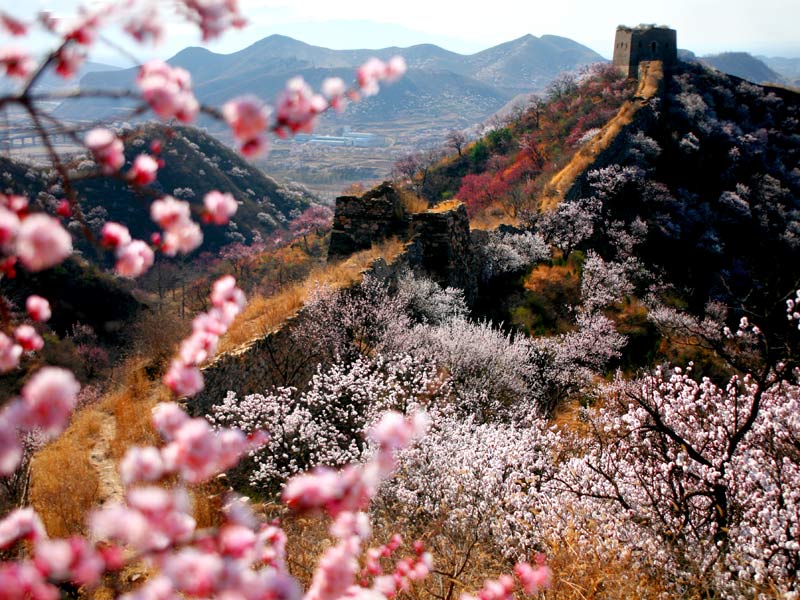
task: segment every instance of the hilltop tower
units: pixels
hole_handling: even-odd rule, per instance
[[[663,61],[665,69],[677,61],[677,31],[666,26],[642,25],[632,28],[621,25],[617,28],[613,58],[613,65],[623,74],[628,77],[638,77],[639,62],[656,60]]]

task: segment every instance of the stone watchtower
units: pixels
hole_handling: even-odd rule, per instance
[[[617,27],[613,59],[613,65],[623,74],[628,77],[638,77],[639,62],[655,60],[663,61],[665,68],[677,62],[677,31],[664,26],[648,25],[640,25],[634,28],[623,26]]]

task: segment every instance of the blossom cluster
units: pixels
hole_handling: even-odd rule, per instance
[[[179,354],[171,363],[169,369],[162,380],[178,396],[191,396],[200,392],[204,385],[203,379],[199,366],[215,354],[219,340],[245,305],[245,295],[236,285],[235,279],[228,275],[220,278],[213,285],[210,297],[212,307],[209,311],[197,315],[192,322],[192,334],[181,343]]]
[[[63,431],[76,404],[80,386],[71,371],[58,367],[43,367],[23,386],[20,397],[12,400],[5,405],[0,413],[0,476],[12,474],[21,461],[23,452],[20,433],[36,431],[48,438],[54,437]]]
[[[338,362],[326,370],[319,369],[301,394],[294,388],[279,387],[270,393],[239,396],[230,391],[222,402],[213,407],[208,419],[217,426],[234,427],[246,432],[265,430],[272,432],[270,440],[257,452],[253,454],[248,483],[265,491],[273,490],[289,477],[317,465],[338,466],[363,459],[370,451],[364,435],[386,410],[409,411],[419,404],[421,398],[430,398],[444,392],[433,363],[419,361],[406,354],[387,358],[380,355],[372,359],[360,358],[350,363]]]
[[[636,541],[636,562],[663,571],[663,580],[681,586],[702,573],[713,578],[713,586],[726,597],[739,597],[750,586],[767,584],[783,586],[800,563],[797,478],[800,474],[800,458],[791,440],[798,439],[800,423],[790,412],[798,405],[798,386],[780,381],[766,386],[749,376],[732,378],[725,387],[719,387],[706,377],[699,381],[692,378],[692,368],[657,369],[653,374],[635,382],[618,381],[605,391],[606,405],[585,414],[594,433],[588,442],[574,441],[584,452],[569,460],[558,471],[548,492],[556,502],[567,503],[574,509],[569,523],[554,523],[555,528],[573,527],[584,533],[583,542],[596,546],[599,542],[616,552]]]
[[[31,271],[40,271],[54,266],[60,263],[72,253],[72,238],[57,219],[46,214],[37,212],[29,212],[29,201],[25,196],[0,194],[0,251],[4,255],[3,269],[7,274],[12,273],[15,263],[19,260],[25,268]]]

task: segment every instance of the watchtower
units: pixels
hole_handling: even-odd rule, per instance
[[[613,64],[621,73],[628,77],[638,77],[639,63],[643,61],[659,60],[664,62],[665,69],[677,61],[677,31],[666,26],[646,25],[640,25],[634,28],[620,25],[616,31]]]

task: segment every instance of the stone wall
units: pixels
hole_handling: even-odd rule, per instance
[[[414,267],[429,275],[441,285],[463,289],[468,303],[472,303],[477,293],[477,280],[472,258],[472,244],[469,220],[465,206],[460,203],[452,209],[440,212],[431,210],[411,215],[411,229],[415,243]]]
[[[328,256],[328,260],[345,258],[355,252],[370,248],[372,244],[390,237],[407,238],[409,221],[402,199],[389,183],[385,183],[359,197],[353,196],[344,196],[337,198]]]

